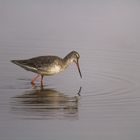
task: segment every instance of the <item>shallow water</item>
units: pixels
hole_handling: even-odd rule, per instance
[[[36,140],[40,139],[43,140],[47,139],[51,140],[74,139],[82,140],[86,139],[113,140],[139,140],[140,136],[140,112],[139,108],[140,104],[140,40],[139,36],[140,32],[139,24],[140,26],[140,2],[136,1],[131,2],[129,1],[119,1],[115,2],[107,0],[106,2],[102,1],[61,1],[59,4],[57,1],[23,2],[15,1],[11,3],[11,1],[0,1],[0,16],[1,20],[0,29],[0,83],[0,136],[2,140],[19,140],[32,139]],[[72,50],[76,50],[81,54],[80,65],[83,77],[81,80],[75,65],[70,66],[67,70],[57,75],[50,77],[45,77],[45,85],[43,89],[40,85],[38,81],[35,87],[31,87],[30,80],[34,74],[26,71],[11,63],[10,60],[15,59],[23,59],[41,55],[56,55],[63,57]]]

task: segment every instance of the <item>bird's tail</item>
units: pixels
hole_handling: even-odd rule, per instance
[[[11,62],[25,69],[26,70],[31,71],[36,73],[37,71],[38,70],[34,67],[29,65],[26,60],[11,60]]]
[[[18,65],[18,61],[16,60],[11,60],[11,62]]]
[[[23,64],[22,60],[11,60],[11,62],[23,68],[26,68],[26,65]]]

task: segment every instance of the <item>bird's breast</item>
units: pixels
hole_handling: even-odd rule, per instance
[[[50,73],[57,73],[61,71],[61,67],[57,65],[54,66],[49,69]]]
[[[62,68],[58,65],[53,65],[55,66],[52,66],[45,68],[39,72],[42,74],[45,75],[53,75],[60,72],[61,70],[62,72]]]

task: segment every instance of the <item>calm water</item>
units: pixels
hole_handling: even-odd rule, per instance
[[[24,1],[10,1],[6,0],[0,2],[0,56],[0,139],[5,140],[27,140],[31,139],[36,140],[61,140],[65,139],[70,140],[94,140],[139,140],[140,136],[140,25],[140,2],[135,0],[133,2],[129,1],[113,1],[107,0],[106,2],[102,0],[100,1],[95,0],[91,1],[76,1],[72,0],[68,1]],[[34,74],[26,71],[15,65],[9,62],[12,59],[23,59],[41,55],[57,55],[63,57],[72,50],[78,51],[81,55],[80,64],[83,77],[81,80],[75,65],[70,66],[66,71],[57,75],[50,77],[45,77],[45,87],[41,89],[38,82],[35,88],[31,86],[30,81]]]

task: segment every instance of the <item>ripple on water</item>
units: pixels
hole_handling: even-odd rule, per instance
[[[113,110],[117,111],[114,113],[122,114],[126,111],[122,113],[121,110],[122,109],[123,111],[123,107],[127,110],[136,108],[140,101],[139,90],[139,78],[137,78],[139,74],[138,71],[139,65],[136,63],[138,62],[136,58],[138,57],[138,53],[137,52],[135,57],[135,52],[132,53],[125,51],[126,52],[114,51],[103,52],[106,55],[102,55],[102,52],[99,51],[98,50],[99,56],[93,56],[93,59],[91,55],[90,54],[89,63],[85,63],[84,74],[82,74],[86,77],[84,83],[82,95],[82,109],[87,111],[91,111],[96,110],[95,113],[97,113],[97,110],[102,110],[103,108],[106,110],[111,110],[110,114],[115,112]],[[132,58],[129,56],[133,56]]]

